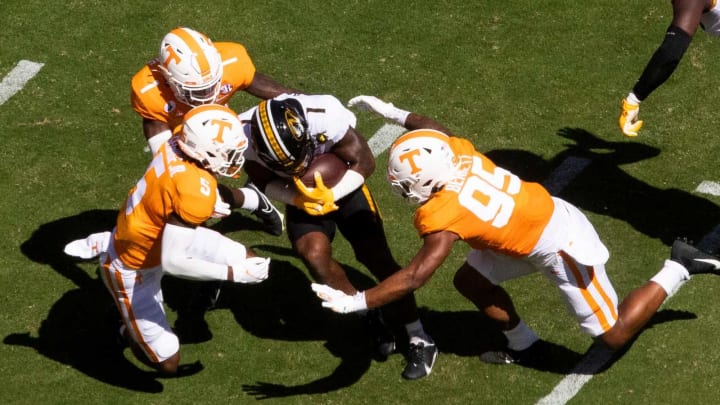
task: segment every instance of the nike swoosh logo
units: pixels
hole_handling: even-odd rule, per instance
[[[693,259],[696,261],[707,263],[713,265],[716,269],[720,269],[720,261],[713,259]]]

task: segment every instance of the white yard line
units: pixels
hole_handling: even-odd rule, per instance
[[[3,79],[0,83],[0,105],[4,104],[10,98],[24,87],[27,82],[35,76],[44,65],[44,64],[25,60],[21,60]]]
[[[394,124],[390,124],[386,123],[379,129],[375,133],[368,141],[368,143],[374,156],[377,156],[384,152],[392,143],[396,138],[406,131],[404,127]]]

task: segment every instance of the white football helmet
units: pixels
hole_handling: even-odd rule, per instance
[[[398,138],[390,148],[387,172],[387,179],[391,184],[392,190],[414,204],[421,204],[428,200],[433,193],[439,190],[449,181],[458,175],[458,160],[448,143],[448,136],[436,130],[421,129],[409,132]]]
[[[237,177],[244,163],[244,153],[248,146],[248,142],[237,114],[225,106],[215,104],[196,106],[185,115],[182,130],[178,137],[178,145],[187,156],[197,161],[206,169],[216,174],[228,177]]]
[[[212,42],[206,35],[186,27],[179,27],[168,33],[163,39],[161,43],[159,61],[159,67],[178,100],[179,101],[192,106],[214,103],[220,91],[223,69],[222,58]]]

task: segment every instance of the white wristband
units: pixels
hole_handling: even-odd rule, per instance
[[[335,186],[331,188],[335,201],[336,201],[346,196],[360,187],[364,184],[365,178],[359,173],[353,170],[347,170],[341,179]]]
[[[407,118],[410,113],[409,111],[403,110],[393,106],[390,104],[392,107],[388,112],[386,118],[390,119],[396,122],[402,126],[404,126]]]
[[[354,303],[352,312],[360,311],[368,309],[364,291],[358,291],[354,296],[353,294],[353,299]]]
[[[161,146],[171,138],[171,134],[170,130],[164,130],[153,136],[147,140],[150,150],[153,155],[158,151]]]

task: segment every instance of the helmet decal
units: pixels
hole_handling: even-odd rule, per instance
[[[168,33],[163,39],[161,43],[158,68],[163,74],[177,100],[191,106],[216,103],[222,83],[223,68],[221,55],[210,39],[206,35],[186,27],[179,27]]]
[[[437,131],[424,129],[409,132],[397,139],[393,144],[390,149],[386,176],[391,185],[392,190],[412,203],[425,203],[433,194],[458,177],[459,172],[458,159],[448,142],[449,136]]]
[[[207,104],[195,107],[185,115],[181,131],[177,139],[177,143],[181,150],[190,158],[195,160],[206,169],[216,174],[228,177],[237,177],[244,163],[244,153],[247,147],[247,139],[242,129],[242,125],[239,120],[236,113],[224,105]]]
[[[280,100],[274,99],[262,101],[257,107],[251,125],[251,135],[253,139],[253,143],[259,157],[273,170],[292,175],[300,175],[304,172],[314,153],[315,146],[307,131],[307,124],[303,107],[297,99],[288,98]]]
[[[300,140],[304,134],[305,128],[300,124],[300,119],[295,111],[291,109],[285,109],[284,113],[285,115],[285,121],[287,122],[289,131],[295,139]]]

